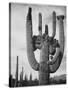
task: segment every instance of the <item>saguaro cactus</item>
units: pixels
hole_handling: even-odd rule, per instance
[[[50,73],[52,73],[56,72],[59,67],[63,56],[64,48],[64,30],[63,21],[64,17],[63,15],[59,16],[57,16],[57,18],[56,17],[56,14],[54,10],[53,15],[53,32],[51,37],[49,36],[48,31],[48,25],[45,25],[45,32],[46,33],[42,34],[42,15],[43,14],[39,13],[39,29],[38,27],[39,31],[39,35],[37,36],[33,36],[32,27],[32,10],[33,9],[29,8],[27,16],[26,26],[27,40],[27,53],[29,62],[31,66],[34,70],[39,71],[39,83],[40,85],[44,85],[49,84],[49,79]],[[54,38],[56,33],[56,19],[57,19],[59,19],[58,20],[59,24],[59,41]],[[38,63],[35,58],[34,52],[36,49],[40,49],[40,62]],[[51,56],[51,61],[50,59]]]

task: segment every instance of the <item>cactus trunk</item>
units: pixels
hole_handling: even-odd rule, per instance
[[[48,70],[49,72],[49,67],[47,63],[47,62],[49,59],[49,47],[46,41],[40,52],[40,60],[39,73],[39,84],[41,85],[45,85],[49,83],[49,75],[50,77]]]

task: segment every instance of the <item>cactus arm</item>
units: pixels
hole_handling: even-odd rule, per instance
[[[32,36],[32,23],[31,12],[31,8],[29,8],[28,15],[27,16],[26,29],[27,42],[27,52],[28,56],[27,54],[29,63],[33,69],[37,71],[38,69],[39,71],[39,63],[36,61],[33,49]]]
[[[56,63],[57,59],[58,58],[60,53],[60,49],[58,48],[57,47],[56,52],[52,60],[47,62],[48,65],[54,65],[52,64]]]
[[[60,47],[62,54],[64,51],[64,45],[65,41],[64,32],[64,21],[63,23],[64,16],[62,15],[58,16],[57,17],[59,25],[59,41]]]
[[[39,35],[42,36],[42,15],[43,14],[39,13]]]
[[[38,25],[39,34],[36,39],[35,41],[35,45],[36,49],[41,49],[42,47],[42,40],[43,42],[42,37],[42,15],[43,14],[39,13],[39,27]]]
[[[53,31],[52,36],[54,39],[56,32],[56,14],[54,10],[53,13]]]
[[[56,72],[60,65],[62,60],[63,54],[62,52],[59,52],[59,56],[56,58],[56,62],[54,64],[50,65],[49,66],[49,70],[50,68],[49,72],[52,73]]]
[[[57,18],[59,21],[59,40],[60,48],[58,52],[58,56],[56,58],[56,62],[54,64],[50,65],[49,64],[50,70],[51,73],[57,72],[56,71],[59,67],[61,63],[63,55],[64,49],[64,27],[63,22],[64,16],[62,15],[60,16],[57,17]]]

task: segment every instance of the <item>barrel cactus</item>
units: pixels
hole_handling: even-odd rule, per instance
[[[27,16],[26,25],[26,29],[27,45],[27,51],[28,59],[29,63],[33,69],[39,72],[39,85],[45,85],[49,84],[49,81],[50,73],[52,73],[56,72],[60,65],[63,57],[64,47],[64,30],[63,21],[64,17],[63,15],[57,16],[56,17],[56,13],[54,10],[52,15],[53,17],[53,23],[52,21],[53,25],[53,32],[51,37],[49,36],[48,29],[48,25],[45,25],[45,31],[42,35],[42,15],[43,14],[39,13],[39,26],[38,28],[39,34],[38,36],[34,35],[33,37],[32,24],[32,8],[29,7],[28,13]],[[59,26],[59,40],[55,39],[56,31],[56,20],[58,20]],[[39,49],[40,51],[40,59],[39,64],[37,61],[34,54],[35,49],[36,50]]]

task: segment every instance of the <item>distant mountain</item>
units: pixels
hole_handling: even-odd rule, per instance
[[[53,79],[58,81],[61,80],[66,80],[66,74],[65,74],[58,76],[54,76]]]

